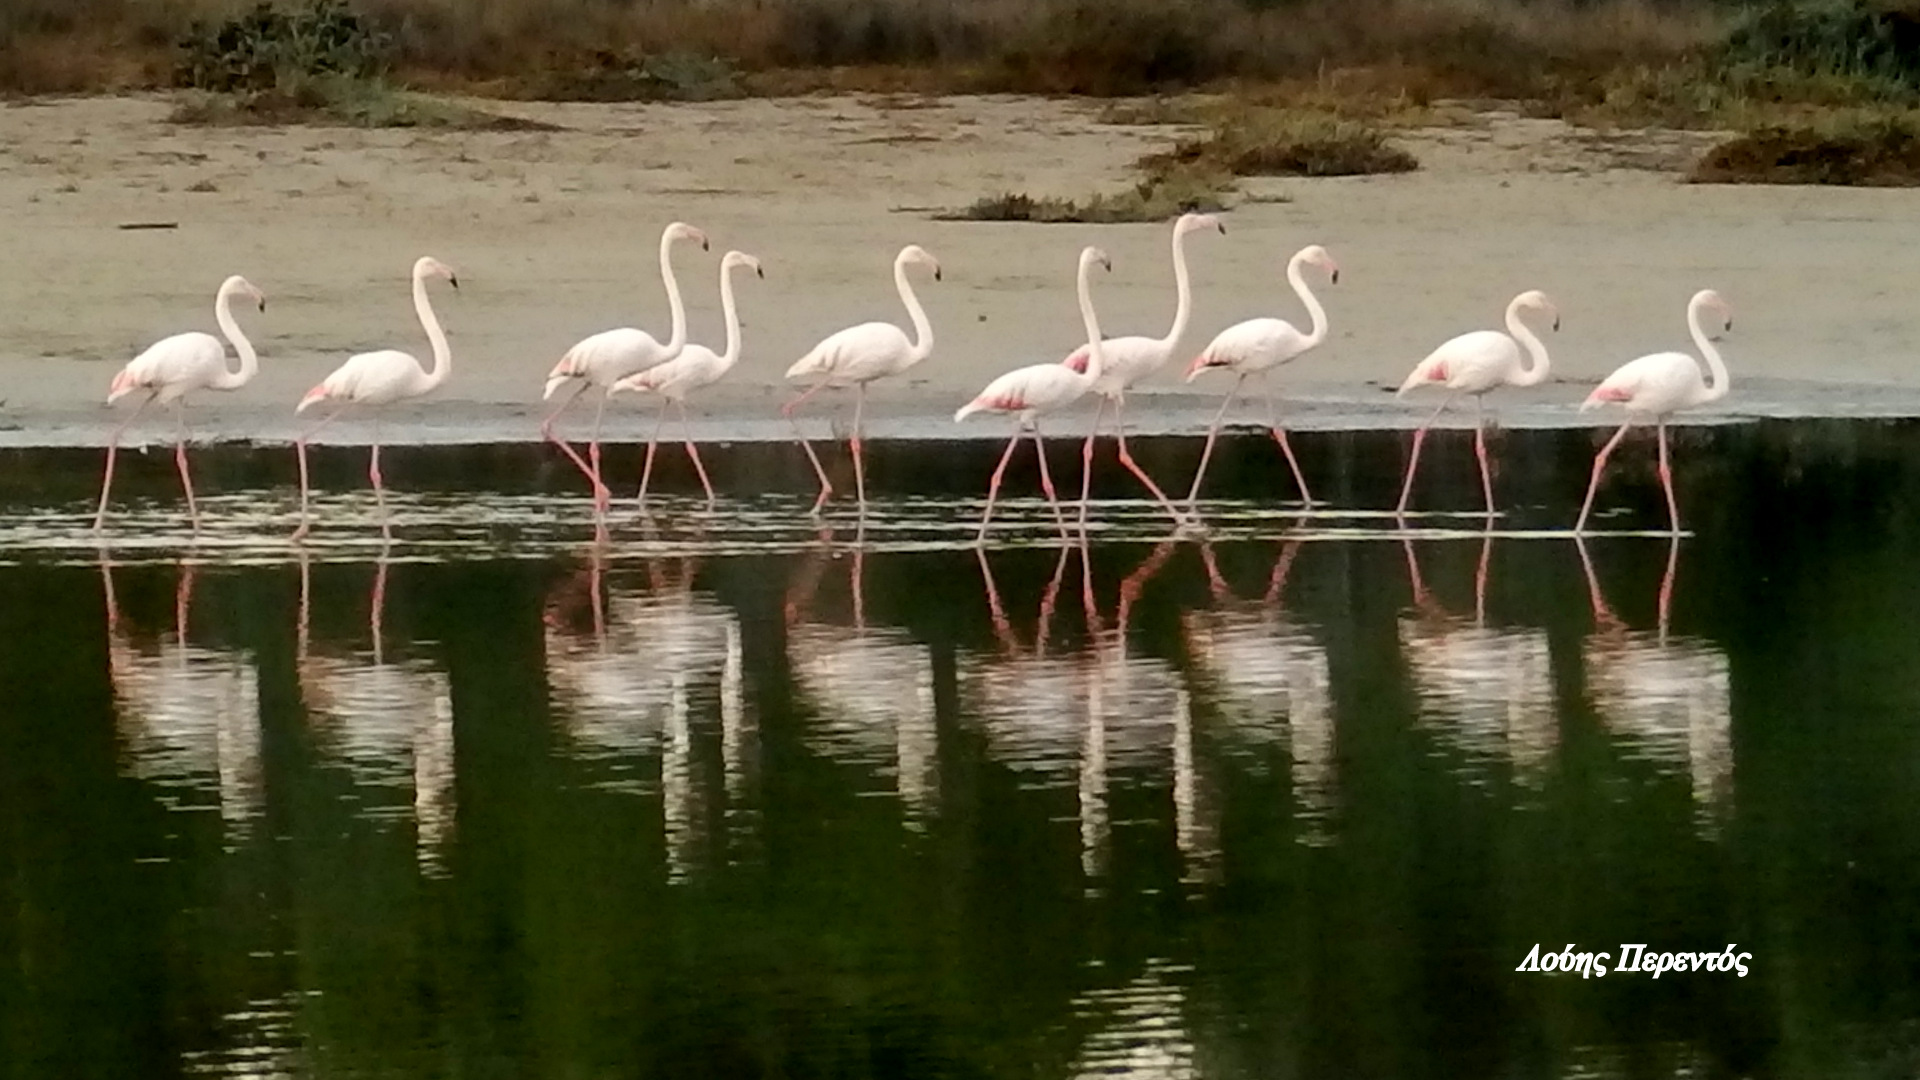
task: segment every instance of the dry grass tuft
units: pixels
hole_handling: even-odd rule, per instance
[[[1743,134],[1710,150],[1696,165],[1687,179],[1696,183],[1753,183],[1864,186],[1920,186],[1920,124],[1911,118],[1867,115],[1809,127],[1766,127]]]

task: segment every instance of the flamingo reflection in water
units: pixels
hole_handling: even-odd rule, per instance
[[[732,611],[692,587],[699,566],[695,558],[648,559],[646,590],[615,589],[606,583],[604,546],[591,545],[583,571],[549,598],[545,620],[547,670],[553,696],[579,759],[607,767],[616,777],[606,788],[646,794],[649,787],[636,776],[641,762],[658,751],[669,881],[690,881],[698,864],[710,802],[695,757],[696,689],[717,683],[726,825],[734,856],[754,832],[752,786],[758,738],[744,705],[741,630]],[[576,628],[577,593],[585,589],[591,629]]]
[[[805,562],[787,596],[785,614],[788,663],[798,691],[813,711],[803,739],[811,750],[838,762],[875,768],[891,776],[909,828],[921,830],[938,803],[938,745],[931,650],[896,629],[868,626],[865,615],[864,583],[865,539],[858,533],[847,556],[852,629],[809,617],[828,566],[836,558],[830,530],[821,530],[819,542]]]
[[[161,787],[163,803],[173,810],[203,810],[205,793],[213,792],[230,847],[245,836],[249,822],[261,813],[263,802],[257,666],[238,653],[189,645],[189,620],[196,570],[192,563],[181,563],[175,598],[175,626],[171,638],[162,633],[150,652],[139,646],[121,618],[109,552],[100,550],[100,567],[106,611],[109,674],[115,695],[117,723],[133,775]]]
[[[1724,811],[1733,789],[1729,667],[1726,654],[1703,639],[1669,634],[1670,611],[1681,537],[1672,538],[1658,597],[1657,632],[1633,631],[1606,604],[1585,540],[1575,537],[1587,581],[1597,629],[1583,644],[1588,690],[1595,709],[1608,729],[1628,741],[1632,755],[1687,770],[1697,811],[1696,823],[1704,835],[1715,832],[1716,814]]]
[[[1401,538],[1413,595],[1414,614],[1398,619],[1398,639],[1421,703],[1418,722],[1478,765],[1509,761],[1516,783],[1538,787],[1553,759],[1559,736],[1548,635],[1538,628],[1497,628],[1486,625],[1486,598],[1493,541],[1489,517],[1476,568],[1473,617],[1454,615],[1437,602],[1424,582],[1412,537],[1403,530]],[[1481,782],[1469,773],[1468,782]]]
[[[302,545],[298,553],[299,597],[296,649],[297,675],[303,702],[325,750],[339,760],[358,787],[411,789],[411,803],[374,806],[366,815],[375,819],[413,819],[416,830],[416,857],[423,872],[436,875],[443,870],[441,854],[454,829],[454,751],[452,706],[448,676],[424,660],[388,660],[384,645],[383,620],[390,559],[384,546],[377,559],[369,601],[370,657],[316,654],[311,645],[311,572],[308,552]]]
[[[1284,741],[1290,755],[1290,777],[1301,825],[1300,842],[1316,846],[1331,842],[1327,824],[1334,807],[1336,763],[1330,672],[1326,650],[1306,627],[1290,616],[1283,601],[1287,580],[1303,543],[1298,539],[1282,542],[1263,595],[1251,601],[1238,597],[1222,575],[1211,543],[1202,542],[1201,548],[1215,607],[1184,612],[1182,622],[1188,653],[1217,708],[1223,736],[1239,751],[1255,753]]]

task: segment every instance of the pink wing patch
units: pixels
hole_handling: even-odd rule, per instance
[[[1078,373],[1085,374],[1090,360],[1090,351],[1088,347],[1083,345],[1077,349],[1064,360],[1063,364]]]

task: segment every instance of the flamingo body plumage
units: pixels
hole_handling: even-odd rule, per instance
[[[600,429],[608,392],[617,381],[676,358],[683,350],[686,337],[686,312],[670,256],[674,244],[682,240],[697,241],[703,251],[710,250],[710,241],[702,229],[676,220],[662,230],[658,254],[660,269],[669,304],[670,328],[668,341],[662,343],[646,331],[629,327],[607,330],[586,337],[568,349],[549,372],[542,399],[549,400],[565,386],[576,386],[575,392],[554,409],[542,423],[542,436],[557,445],[591,483],[597,512],[605,507],[609,495],[600,475]],[[554,433],[554,423],[584,392],[598,386],[603,392],[596,408],[587,459],[583,460],[569,443]]]
[[[1476,401],[1475,453],[1480,469],[1487,514],[1495,514],[1490,467],[1486,449],[1484,395],[1502,386],[1531,387],[1545,381],[1552,367],[1547,349],[1521,316],[1531,310],[1552,315],[1552,328],[1558,330],[1560,319],[1554,303],[1540,290],[1530,290],[1513,297],[1505,311],[1506,332],[1481,330],[1464,333],[1445,341],[1416,366],[1396,392],[1399,397],[1423,386],[1439,384],[1450,392],[1415,432],[1397,513],[1405,514],[1424,439],[1430,427],[1461,393],[1473,395]]]
[[[337,402],[339,407],[295,440],[301,489],[301,522],[293,535],[298,540],[310,529],[310,491],[306,447],[312,437],[350,408],[360,406],[376,408],[431,393],[451,375],[452,360],[450,346],[428,298],[426,282],[429,277],[444,278],[457,290],[459,278],[451,267],[428,255],[415,260],[411,276],[414,307],[432,349],[432,369],[425,369],[411,353],[388,349],[353,355],[302,397],[295,410],[297,415],[322,402]],[[390,533],[390,522],[385,518],[384,487],[379,467],[379,429],[377,415],[370,455],[369,477],[382,511],[382,533]]]
[[[751,268],[757,277],[765,278],[758,258],[736,250],[725,253],[720,266],[720,287],[726,334],[725,351],[718,353],[698,343],[686,345],[675,358],[623,378],[608,388],[607,396],[625,392],[658,394],[661,398],[660,417],[649,440],[638,500],[643,508],[660,432],[669,403],[678,408],[683,427],[687,425],[685,398],[692,392],[721,380],[736,364],[741,354],[741,332],[731,276],[735,268]],[[709,507],[717,500],[690,433],[684,443],[704,487]]]
[[[1190,363],[1184,377],[1189,382],[1207,370],[1230,370],[1237,375],[1212,423],[1188,497],[1188,513],[1196,516],[1198,495],[1221,423],[1231,403],[1248,378],[1257,375],[1262,379],[1268,406],[1270,429],[1284,454],[1304,500],[1310,505],[1313,500],[1278,417],[1268,376],[1270,371],[1316,348],[1325,341],[1329,328],[1325,309],[1307,285],[1302,271],[1310,264],[1326,271],[1332,284],[1338,284],[1339,268],[1325,247],[1315,244],[1301,249],[1290,258],[1286,271],[1286,280],[1308,311],[1312,328],[1304,333],[1284,319],[1258,316],[1223,329]]]
[[[1668,503],[1671,532],[1679,534],[1680,520],[1671,475],[1665,421],[1674,412],[1710,403],[1726,395],[1730,388],[1730,376],[1718,349],[1701,324],[1701,316],[1710,309],[1720,314],[1725,331],[1732,331],[1731,307],[1715,290],[1704,289],[1691,296],[1687,310],[1688,329],[1712,377],[1710,383],[1693,355],[1680,352],[1663,352],[1640,357],[1619,367],[1594,389],[1581,405],[1582,413],[1608,403],[1623,405],[1629,417],[1595,457],[1588,491],[1575,528],[1576,534],[1583,532],[1607,460],[1635,420],[1656,424],[1659,461],[1658,470]]]
[[[852,386],[856,392],[855,410],[849,444],[854,467],[860,516],[864,517],[866,507],[862,445],[862,424],[866,386],[874,380],[902,373],[930,356],[935,342],[931,323],[906,274],[910,264],[930,267],[935,282],[943,279],[939,263],[930,252],[915,243],[902,248],[892,264],[896,289],[915,329],[912,339],[894,323],[865,322],[830,334],[790,366],[785,374],[789,380],[810,379],[813,384],[784,406],[781,412],[794,424],[795,434],[812,465],[821,487],[811,512],[817,515],[834,490],[818,457],[793,418],[796,408],[822,389]]]
[[[1018,416],[1019,423],[992,476],[978,539],[984,541],[991,518],[994,501],[1007,466],[1024,433],[1031,429],[1037,453],[1043,488],[1063,533],[1067,531],[1048,469],[1043,440],[1038,424],[1039,416],[1077,401],[1097,385],[1104,369],[1104,344],[1091,298],[1090,271],[1097,264],[1111,270],[1111,260],[1103,250],[1088,245],[1080,254],[1077,275],[1077,295],[1090,347],[1090,362],[1084,372],[1061,363],[1027,365],[999,376],[954,415],[957,423],[978,412],[1012,413]],[[1083,524],[1087,504],[1080,504]]]
[[[94,526],[97,531],[104,526],[119,437],[148,404],[173,405],[176,422],[176,459],[193,529],[198,530],[199,519],[185,451],[184,399],[188,394],[205,389],[231,391],[246,385],[257,374],[259,357],[231,314],[231,298],[242,294],[254,300],[262,313],[265,309],[265,294],[243,277],[234,274],[222,282],[215,299],[216,324],[232,343],[240,361],[238,371],[228,368],[226,346],[219,337],[197,331],[175,334],[154,343],[126,364],[111,381],[106,404],[112,406],[130,394],[144,391],[147,395],[110,435],[100,500]]]

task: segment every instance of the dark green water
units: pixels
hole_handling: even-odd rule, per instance
[[[682,511],[592,546],[581,492],[488,494],[457,462],[400,504],[402,541],[383,555],[338,493],[334,530],[303,554],[278,538],[287,495],[209,479],[209,536],[188,545],[161,482],[125,510],[104,554],[84,534],[87,473],[58,458],[6,489],[0,582],[0,1072],[7,1076],[780,1077],[1159,1077],[1914,1076],[1920,1063],[1920,429],[1832,423],[1718,428],[1683,441],[1677,466],[1693,532],[1678,541],[1623,532],[1663,522],[1644,460],[1607,490],[1609,536],[1567,539],[1593,442],[1587,433],[1509,436],[1511,514],[1485,537],[1476,518],[1295,517],[1261,492],[1283,486],[1284,467],[1255,439],[1228,453],[1214,540],[1162,540],[1144,508],[1105,506],[1087,545],[1061,546],[1032,502],[1010,508],[1011,547],[966,548],[974,505],[885,497],[870,534],[815,538],[786,501],[743,503],[704,523]],[[1542,975],[1514,971],[1532,947],[1619,951],[1625,941],[1664,951],[1750,951],[1749,973]],[[1400,444],[1388,434],[1300,442],[1348,505],[1391,505]],[[1429,504],[1471,508],[1477,488],[1459,443],[1438,439]]]

